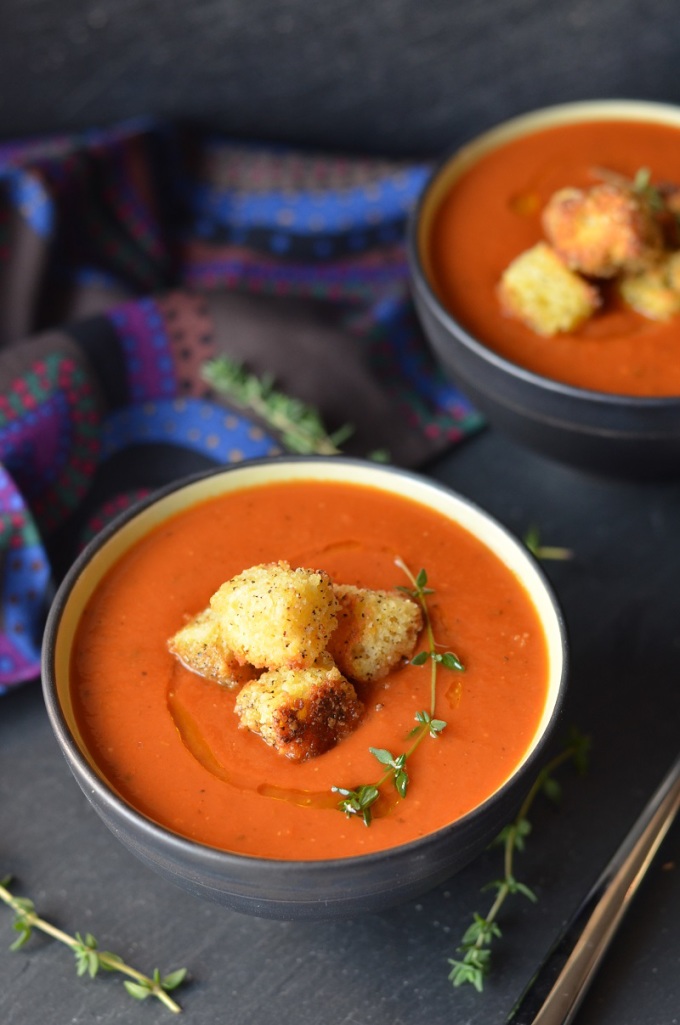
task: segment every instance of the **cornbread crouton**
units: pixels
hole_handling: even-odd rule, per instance
[[[322,571],[300,568],[292,569],[286,561],[280,561],[249,568],[223,584],[210,600],[211,607],[219,618],[223,637],[239,661],[261,668],[302,668],[311,666],[326,646],[328,639],[337,624],[338,602],[329,576]]]
[[[241,664],[224,640],[219,619],[211,607],[201,611],[184,625],[168,642],[169,649],[187,668],[201,676],[214,680],[230,689],[236,689],[255,677],[256,673],[252,666]]]
[[[680,312],[680,253],[674,253],[645,272],[635,275],[623,275],[618,284],[620,293],[626,303],[643,316],[656,321],[667,321]]]
[[[424,622],[420,606],[406,595],[396,591],[362,589],[351,585],[336,585],[334,590],[339,602],[338,625],[328,643],[328,649],[342,673],[357,682],[364,683],[383,678],[403,659],[411,657]]]
[[[559,190],[552,196],[543,210],[542,224],[547,239],[569,269],[597,278],[612,278],[621,271],[641,271],[659,252],[663,243],[663,232],[646,199],[631,187],[606,181],[587,190],[568,188]]]
[[[258,679],[245,685],[236,698],[235,710],[240,719],[240,725],[260,735],[267,744],[292,760],[299,761],[321,754],[353,730],[358,723],[363,708],[351,683],[346,680],[326,653],[313,665],[302,669],[280,668],[263,673]]]
[[[600,304],[599,294],[594,287],[568,268],[546,242],[540,242],[515,258],[503,273],[499,286],[499,297],[505,313],[520,320],[536,333],[546,336],[574,330],[590,317]]]

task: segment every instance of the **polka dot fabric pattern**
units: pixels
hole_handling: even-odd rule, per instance
[[[0,395],[0,460],[29,504],[32,514],[41,529],[48,532],[58,526],[84,496],[99,457],[99,417],[90,383],[80,368],[67,357],[53,353],[44,360],[37,360],[24,375],[14,380],[8,393]]]
[[[236,141],[168,124],[140,121],[81,134],[0,144],[0,287],[6,299],[0,312],[0,693],[37,676],[44,616],[55,586],[83,545],[116,515],[163,484],[200,469],[282,452],[282,438],[209,385],[203,371],[206,362],[224,355],[298,400],[315,407],[330,432],[349,422],[354,428],[345,450],[361,457],[381,448],[394,463],[416,467],[481,426],[479,414],[438,371],[418,326],[409,295],[405,239],[406,222],[429,172],[429,165]]]
[[[46,601],[49,591],[49,569],[46,554],[41,544],[35,523],[20,492],[9,474],[0,466],[0,541],[3,556],[1,600],[3,608],[3,628],[0,634],[0,694],[12,684],[34,678],[39,671],[41,633]]]

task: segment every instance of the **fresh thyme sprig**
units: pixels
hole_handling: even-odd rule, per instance
[[[666,206],[663,195],[659,188],[652,184],[650,168],[642,167],[635,174],[632,187],[634,192],[642,197],[648,204],[653,213],[662,213],[666,208]]]
[[[608,168],[598,167],[593,169],[594,175],[597,179],[626,191],[630,190],[647,202],[650,209],[653,213],[662,213],[666,207],[662,191],[656,186],[652,184],[652,177],[651,170],[647,167],[641,166],[635,173],[632,179]]]
[[[571,549],[565,547],[545,545],[541,543],[539,531],[535,525],[531,525],[527,531],[524,538],[524,543],[536,558],[544,560],[548,560],[567,561],[573,557],[573,553]]]
[[[94,978],[100,970],[118,972],[127,976],[124,985],[129,995],[138,1000],[143,1000],[151,996],[157,998],[173,1013],[181,1013],[181,1006],[168,994],[184,981],[187,973],[183,967],[162,977],[157,968],[150,977],[125,963],[119,955],[108,951],[99,950],[97,941],[91,933],[70,935],[39,916],[33,901],[28,898],[15,896],[8,888],[11,881],[9,877],[0,882],[0,899],[13,910],[15,915],[13,927],[19,935],[9,949],[18,950],[28,942],[35,928],[69,947],[74,954],[77,974]]]
[[[475,912],[472,922],[464,934],[456,951],[463,957],[448,960],[451,967],[449,979],[456,988],[469,983],[480,993],[491,966],[491,947],[494,940],[502,937],[497,918],[508,896],[519,894],[536,903],[536,894],[525,884],[517,880],[514,873],[514,856],[525,849],[525,842],[532,829],[528,816],[536,798],[542,793],[554,802],[560,799],[561,788],[553,773],[570,760],[580,772],[585,772],[590,744],[590,739],[574,730],[564,748],[540,771],[513,821],[501,831],[495,842],[503,846],[503,876],[483,888],[495,890],[495,897],[487,914],[483,916]]]
[[[406,768],[406,763],[426,736],[438,737],[447,724],[444,720],[432,718],[427,711],[421,710],[414,715],[417,724],[408,735],[414,737],[413,743],[406,750],[396,757],[387,749],[369,748],[370,753],[386,768],[381,777],[374,783],[361,785],[353,789],[332,786],[331,791],[341,795],[342,799],[338,804],[339,810],[343,811],[347,817],[360,816],[366,826],[370,826],[372,819],[372,807],[380,795],[381,788],[391,780],[400,797],[406,797],[410,778]]]
[[[317,411],[303,402],[276,389],[272,375],[257,376],[247,371],[242,365],[226,356],[221,356],[205,363],[201,373],[208,383],[238,406],[253,412],[280,435],[282,442],[289,450],[301,454],[311,453],[333,455],[340,453],[340,446],[353,432],[351,425],[345,425],[332,434],[328,435]]]
[[[397,558],[395,562],[411,581],[411,589],[400,585],[397,589],[406,593],[419,604],[423,613],[428,649],[421,652],[410,661],[414,665],[424,665],[429,659],[431,667],[430,688],[430,709],[417,711],[415,715],[416,726],[409,732],[412,742],[405,751],[395,757],[389,750],[370,747],[369,751],[386,769],[376,782],[360,785],[353,789],[333,786],[332,791],[341,795],[338,807],[348,818],[357,816],[369,827],[373,816],[373,806],[378,799],[382,788],[391,782],[401,798],[406,797],[410,779],[406,766],[408,760],[418,748],[426,736],[437,738],[447,725],[445,721],[436,717],[437,673],[440,666],[451,670],[464,671],[464,665],[454,652],[438,653],[433,630],[427,599],[435,591],[427,586],[427,572],[422,568],[416,577],[401,559]]]

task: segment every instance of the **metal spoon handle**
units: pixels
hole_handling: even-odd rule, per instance
[[[572,1020],[617,929],[651,862],[680,808],[680,758],[678,758],[640,815],[614,855],[561,934],[506,1021],[516,1025],[568,1025]]]

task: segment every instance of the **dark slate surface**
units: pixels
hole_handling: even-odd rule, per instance
[[[546,567],[564,607],[573,645],[572,678],[563,721],[593,734],[594,753],[586,780],[566,773],[563,807],[536,806],[534,836],[518,864],[519,873],[541,896],[536,908],[518,899],[507,908],[493,974],[483,995],[449,987],[446,964],[473,910],[487,908],[480,887],[498,872],[498,852],[485,854],[465,871],[419,901],[381,915],[318,925],[259,921],[199,902],[155,876],[123,849],[99,821],[72,779],[51,735],[37,684],[0,700],[0,875],[15,874],[17,892],[31,894],[44,914],[68,929],[89,931],[143,969],[189,967],[192,981],[178,993],[188,1021],[206,1025],[268,1025],[289,1020],[308,1025],[500,1025],[542,955],[677,753],[680,712],[680,484],[635,485],[586,477],[522,451],[490,431],[470,441],[430,471],[485,506],[520,535],[534,522],[547,542],[572,546],[575,560]],[[543,3],[538,0],[392,0],[388,3],[251,0],[246,4],[208,0],[3,0],[0,42],[0,138],[94,126],[141,114],[198,121],[240,136],[368,152],[433,155],[507,116],[544,104],[591,97],[624,96],[679,102],[677,5],[671,0]],[[680,826],[667,839],[577,1019],[578,1025],[673,1025],[680,1020]],[[134,1004],[113,975],[92,981],[76,979],[68,950],[36,935],[22,952],[9,954],[11,914],[0,905],[0,1018],[5,1025],[165,1022],[173,1018],[158,1004]]]
[[[496,948],[494,972],[483,995],[450,988],[447,962],[473,910],[485,910],[489,894],[479,895],[480,887],[499,872],[498,852],[487,852],[466,870],[418,901],[380,915],[315,925],[263,921],[232,913],[193,898],[159,878],[124,850],[90,810],[54,742],[36,684],[0,700],[0,875],[15,874],[17,892],[31,895],[45,915],[67,928],[94,932],[103,947],[118,951],[142,969],[189,967],[192,982],[178,993],[188,1021],[208,1025],[273,1025],[293,1019],[300,1025],[500,1025],[555,934],[584,893],[677,753],[680,712],[680,598],[680,483],[639,485],[591,478],[528,453],[487,430],[429,471],[480,503],[521,536],[536,523],[545,542],[570,546],[576,555],[571,562],[545,564],[565,611],[573,648],[571,683],[562,728],[575,724],[594,738],[593,760],[586,779],[565,771],[563,806],[537,805],[534,818],[535,833],[518,863],[518,874],[540,893],[537,907],[517,898],[503,915],[504,938]],[[579,1015],[577,1025],[672,1025],[680,1018],[680,827],[670,832]],[[0,1017],[4,1025],[158,1024],[172,1019],[160,1005],[130,1001],[116,977],[77,980],[67,949],[36,935],[25,949],[11,955],[11,914],[0,905]]]
[[[499,119],[544,104],[589,97],[624,96],[679,101],[677,4],[670,0],[562,0],[559,4],[536,0],[391,0],[382,3],[358,0],[313,3],[301,0],[3,0],[0,42],[0,137],[86,127],[142,114],[197,120],[246,138],[279,139],[304,144],[372,152],[435,154]]]

